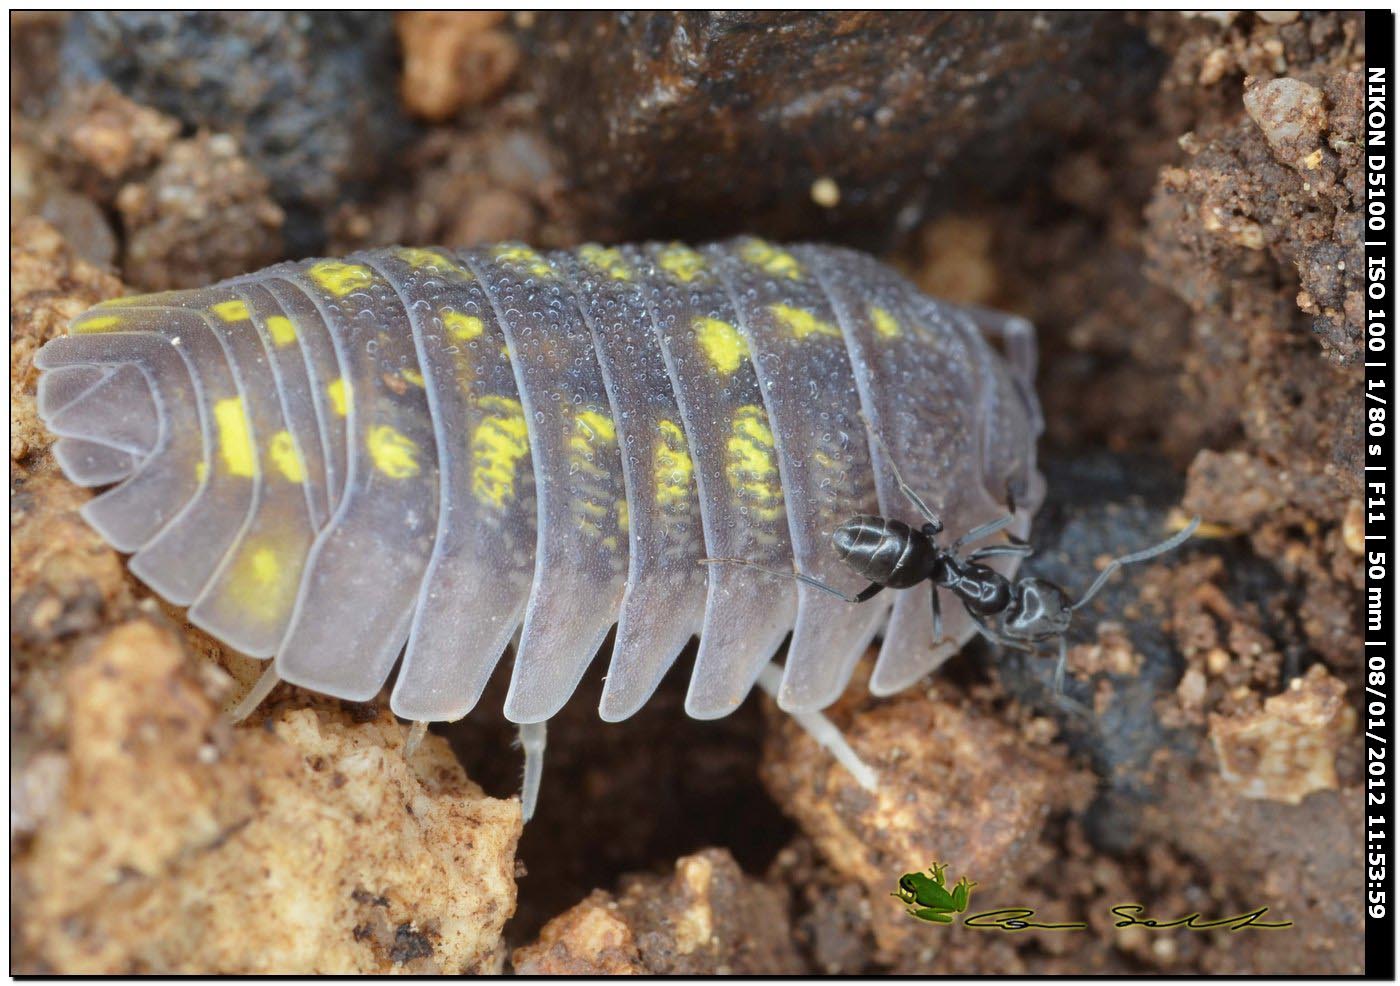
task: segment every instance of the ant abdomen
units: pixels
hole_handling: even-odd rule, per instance
[[[833,534],[832,541],[838,556],[856,572],[873,582],[889,588],[910,588],[927,578],[936,555],[936,549],[926,536],[902,521],[870,515],[859,515],[839,526]]]

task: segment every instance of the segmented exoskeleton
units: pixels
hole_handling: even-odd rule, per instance
[[[1032,386],[1034,337],[1023,319],[931,300],[872,258],[844,249],[738,240],[695,249],[667,243],[543,253],[515,243],[471,250],[388,248],[339,259],[288,263],[199,290],[117,299],[90,310],[40,352],[39,412],[59,438],[54,454],[74,482],[109,488],[84,505],[84,517],[131,560],[132,571],[214,636],[250,656],[274,657],[279,678],[350,700],[372,698],[403,654],[391,700],[395,713],[420,722],[466,715],[518,631],[506,716],[519,723],[544,722],[568,700],[613,624],[618,624],[599,714],[618,721],[641,707],[691,636],[701,637],[686,707],[693,717],[722,717],[740,703],[790,632],[778,700],[789,712],[814,712],[838,697],[864,647],[884,628],[871,688],[882,695],[906,687],[937,666],[975,631],[965,612],[945,599],[942,642],[934,641],[928,584],[861,606],[738,566],[703,566],[702,557],[740,557],[777,570],[799,570],[850,593],[861,581],[831,550],[830,533],[855,514],[919,520],[896,488],[885,450],[954,534],[1018,507],[1013,533],[1024,536],[1044,491],[1033,449],[1042,424]],[[994,560],[1008,575],[1019,559]]]

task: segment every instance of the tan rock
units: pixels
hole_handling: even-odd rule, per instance
[[[404,70],[401,86],[403,102],[411,114],[437,122],[448,119],[461,108],[484,104],[504,90],[519,61],[519,50],[511,35],[497,29],[506,16],[501,11],[415,11],[399,13],[396,23],[404,55]]]
[[[1088,798],[1093,784],[1048,750],[1028,745],[1015,726],[936,693],[904,695],[858,711],[851,708],[864,682],[852,686],[843,702],[829,710],[856,752],[879,773],[879,792],[868,793],[788,717],[776,715],[762,770],[763,781],[785,812],[795,819],[836,872],[863,885],[869,900],[876,943],[886,958],[927,946],[927,929],[908,919],[891,894],[901,874],[926,868],[932,860],[950,864],[950,873],[966,874],[984,890],[1005,881],[1015,889],[1018,870],[1053,808]]]
[[[777,889],[745,875],[726,850],[709,849],[678,859],[672,878],[649,875],[626,877],[617,896],[600,890],[546,924],[536,942],[516,950],[512,956],[515,972],[526,975],[701,974],[781,974],[802,970],[793,946],[786,897]]]
[[[1210,735],[1223,780],[1244,797],[1297,804],[1313,792],[1337,788],[1336,756],[1356,728],[1356,716],[1345,700],[1345,685],[1318,663],[1302,677],[1293,680],[1288,690],[1265,701],[1262,711],[1251,714],[1210,717]]]
[[[1306,167],[1305,160],[1319,145],[1328,123],[1323,94],[1320,90],[1298,79],[1280,78],[1255,85],[1247,83],[1243,99],[1246,110],[1258,126],[1281,161],[1295,168]],[[1315,162],[1310,170],[1317,168]]]
[[[46,756],[20,766],[20,789],[31,793],[24,807],[32,833],[14,856],[16,968],[67,973],[382,973],[400,969],[449,973],[499,970],[504,955],[500,930],[514,909],[514,847],[520,831],[518,804],[486,798],[465,776],[442,740],[430,735],[410,762],[402,754],[402,729],[387,713],[368,723],[334,711],[289,708],[252,727],[231,729],[173,632],[144,619],[115,628],[75,661],[62,680],[69,725],[62,771]]]

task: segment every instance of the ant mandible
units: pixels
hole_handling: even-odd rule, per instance
[[[867,602],[885,588],[905,589],[927,580],[954,593],[972,619],[978,632],[996,644],[1036,655],[1040,644],[1056,639],[1059,651],[1053,679],[1055,695],[1062,698],[1068,655],[1066,637],[1074,612],[1086,605],[1119,568],[1171,551],[1192,537],[1201,521],[1196,516],[1183,530],[1157,545],[1111,560],[1080,599],[1074,602],[1063,588],[1048,580],[1026,575],[1014,582],[980,562],[994,556],[1029,556],[1032,546],[1008,533],[1008,542],[980,547],[963,557],[963,546],[1001,531],[1014,522],[1015,502],[1008,490],[1008,514],[974,528],[943,548],[936,540],[944,524],[905,481],[881,437],[872,428],[868,431],[879,445],[901,491],[927,522],[918,530],[899,520],[862,514],[838,526],[831,538],[838,557],[871,583],[853,597],[804,573],[776,571],[740,558],[706,558],[703,563],[736,563],[782,577],[792,578],[851,603]],[[932,608],[935,645],[942,640],[942,616],[939,592],[932,592]]]

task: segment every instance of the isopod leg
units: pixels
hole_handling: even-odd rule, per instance
[[[523,723],[519,725],[519,741],[524,753],[524,771],[521,796],[522,812],[522,822],[528,822],[532,818],[537,802],[542,780],[543,762],[546,745],[546,732],[547,720],[534,723]]]
[[[873,768],[862,760],[832,721],[819,711],[789,713],[818,745],[830,752],[840,765],[846,769],[862,788],[873,794],[878,790],[878,774]],[[776,700],[778,696],[784,671],[775,663],[770,662],[759,674],[758,683],[763,690]]]
[[[245,719],[257,709],[281,680],[276,671],[275,662],[268,662],[267,667],[254,685],[233,710],[230,714],[231,722],[238,723]]]
[[[1038,360],[1036,331],[1034,325],[1023,318],[997,312],[971,305],[970,310],[974,321],[983,336],[998,341],[1003,345],[1006,358],[1012,367],[1020,384],[1032,393]]]
[[[404,749],[404,754],[405,759],[411,758],[416,752],[427,733],[429,724],[427,720],[419,720],[412,723],[405,738]]]

